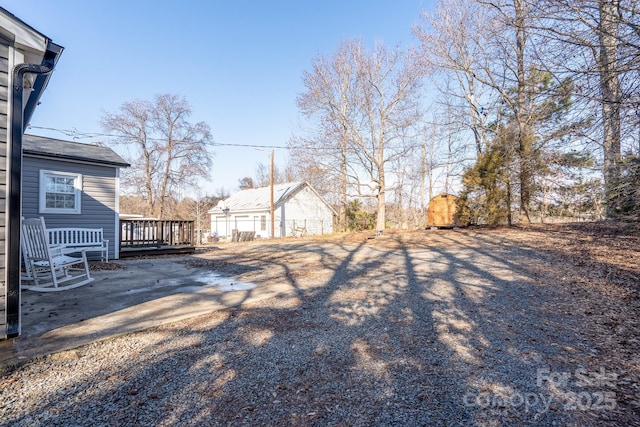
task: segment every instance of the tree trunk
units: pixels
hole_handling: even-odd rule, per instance
[[[519,223],[531,223],[530,213],[530,207],[533,190],[533,161],[532,138],[526,125],[520,128],[519,162],[520,198],[520,202]]]
[[[155,203],[153,182],[151,168],[151,163],[150,154],[144,149],[145,167],[145,183],[147,194],[147,203],[148,215],[154,215]]]
[[[474,78],[467,73],[468,94],[466,98],[469,105],[469,109],[471,117],[471,126],[476,146],[476,152],[477,156],[483,153],[484,145],[484,132],[481,114],[478,110],[478,104],[476,99]]]
[[[347,147],[347,143],[346,138],[343,134],[343,140],[340,163],[341,161],[340,168],[341,173],[340,180],[340,196],[339,219],[339,231],[345,232],[347,228],[347,219],[346,215],[347,201],[347,153],[346,151]]]
[[[384,162],[380,161],[378,168],[378,183],[377,206],[376,229],[377,232],[383,232],[386,226],[386,186],[385,179]],[[384,159],[382,147],[378,151],[378,159]]]
[[[525,64],[525,47],[527,38],[525,24],[526,12],[523,0],[514,0],[515,12],[516,48],[517,72],[517,105],[515,113],[518,126],[518,139],[520,163],[520,212],[519,219],[520,223],[531,222],[529,215],[529,209],[532,193],[532,172],[531,168],[532,154],[532,134],[527,122],[527,108]]]
[[[426,179],[426,144],[424,141],[421,147],[421,156],[420,179],[420,214],[421,216],[420,225],[422,225],[426,217],[425,189]]]
[[[621,121],[620,112],[621,92],[617,65],[618,43],[617,39],[618,31],[618,21],[616,15],[620,0],[599,0],[599,53],[597,58],[602,99],[603,141],[604,160],[603,167],[606,201],[606,217],[615,217],[616,209],[615,184],[619,175],[619,165],[621,157]]]
[[[376,229],[377,232],[383,232],[386,226],[386,198],[385,193],[384,186],[385,185],[381,184],[377,198],[377,206]],[[381,181],[385,181],[382,178]]]

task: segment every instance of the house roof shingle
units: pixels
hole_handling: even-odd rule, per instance
[[[131,165],[111,149],[111,148],[97,145],[60,140],[46,137],[25,134],[23,138],[23,153],[27,155],[39,155],[49,157],[93,163],[122,167],[127,167]]]

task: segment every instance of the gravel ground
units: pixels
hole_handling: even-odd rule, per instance
[[[628,332],[637,326],[636,302],[618,288],[605,292],[602,288],[613,283],[611,277],[585,282],[590,267],[564,263],[566,256],[543,246],[554,234],[548,230],[449,231],[398,232],[371,240],[362,235],[268,243],[239,244],[185,259],[191,265],[210,268],[262,286],[287,280],[296,290],[290,294],[197,317],[3,368],[0,386],[0,424],[16,426],[123,426],[234,425],[355,426],[554,425],[563,426],[640,425],[638,334]],[[617,325],[625,327],[614,332],[588,314],[602,306],[604,296],[618,307]],[[626,346],[611,338],[624,335]]]

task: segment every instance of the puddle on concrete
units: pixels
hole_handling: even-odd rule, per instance
[[[256,288],[256,284],[248,282],[243,282],[223,276],[214,272],[205,272],[197,275],[193,276],[193,280],[202,283],[204,287],[214,287],[223,292],[239,291],[250,290]]]
[[[158,280],[150,286],[144,286],[127,290],[123,294],[128,295],[156,291],[162,288],[176,288],[169,293],[187,292],[191,293],[200,292],[207,288],[215,288],[223,292],[245,291],[256,288],[256,284],[247,282],[243,282],[230,278],[226,277],[214,272],[203,272],[179,278],[161,279]],[[194,282],[198,284],[194,286]]]

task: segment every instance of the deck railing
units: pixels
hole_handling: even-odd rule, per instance
[[[120,248],[124,249],[131,248],[155,248],[183,246],[195,246],[195,232],[194,221],[182,220],[120,220]]]

